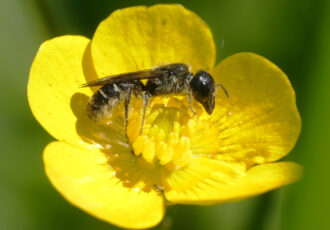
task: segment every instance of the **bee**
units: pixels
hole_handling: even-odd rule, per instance
[[[174,94],[177,95],[188,95],[190,109],[196,116],[196,113],[192,106],[192,97],[202,105],[207,113],[211,115],[215,107],[215,89],[220,86],[229,98],[229,94],[222,84],[216,84],[212,76],[207,71],[198,71],[195,75],[189,71],[189,67],[185,64],[181,63],[173,63],[155,68],[109,76],[93,81],[88,82],[81,87],[102,86],[92,96],[89,101],[87,107],[87,115],[94,120],[98,120],[105,117],[113,108],[124,100],[125,132],[127,137],[128,109],[132,95],[143,99],[142,124],[141,122],[140,135],[142,132],[146,110],[150,98],[157,96]],[[141,80],[148,80],[144,85]]]

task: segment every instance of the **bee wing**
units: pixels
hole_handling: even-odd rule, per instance
[[[154,69],[147,69],[149,70],[145,70],[134,72],[126,73],[115,75],[113,75],[102,78],[82,84],[81,87],[96,86],[101,86],[110,83],[128,82],[130,81],[147,79],[158,78],[167,77],[169,74],[168,70]]]

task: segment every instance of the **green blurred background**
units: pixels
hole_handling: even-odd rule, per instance
[[[297,104],[303,120],[303,130],[296,147],[287,158],[300,163],[305,166],[305,174],[300,182],[257,197],[234,203],[212,206],[176,206],[170,207],[164,223],[157,229],[166,229],[168,224],[173,229],[216,229],[233,230],[246,229],[251,230],[268,229],[272,230],[287,229],[330,229],[330,178],[330,89],[330,0],[216,0],[190,1],[186,0],[179,3],[199,14],[212,29],[217,46],[219,61],[229,55],[243,51],[250,51],[263,55],[281,67],[290,79],[297,94]],[[77,0],[0,0],[0,167],[0,230],[15,229],[41,230],[64,229],[116,229],[115,227],[94,218],[67,203],[51,186],[44,174],[41,156],[44,146],[53,139],[46,133],[32,116],[27,102],[26,89],[30,66],[40,44],[44,41],[53,37],[66,34],[79,34],[91,37],[99,22],[116,9],[136,5],[151,5],[162,2],[170,3],[174,1],[143,1]]]

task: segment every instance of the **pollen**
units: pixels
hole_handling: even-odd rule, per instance
[[[147,111],[143,128],[141,135],[136,135],[136,132],[139,131],[140,126],[130,123],[128,126],[128,132],[127,134],[131,141],[133,151],[136,156],[141,157],[148,163],[152,165],[161,165],[170,170],[178,169],[184,167],[189,163],[192,155],[191,143],[195,124],[196,126],[195,118],[184,99],[173,97],[168,98],[163,97],[161,98],[155,98],[153,102],[151,102]],[[134,107],[130,112],[132,113],[132,117],[137,118],[138,114],[141,114],[138,108]]]

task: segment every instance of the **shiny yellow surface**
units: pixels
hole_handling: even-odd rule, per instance
[[[161,65],[173,63],[185,63],[191,66],[194,72],[201,69],[210,70],[215,64],[216,51],[211,31],[205,23],[194,13],[179,5],[157,5],[149,7],[142,6],[136,7],[132,7],[115,11],[106,19],[100,23],[94,35],[92,42],[92,55],[96,70],[99,76],[103,76],[140,70],[147,69]]]
[[[84,150],[62,142],[52,142],[46,148],[44,152],[44,159],[46,174],[54,186],[68,201],[86,211],[92,215],[101,219],[126,228],[146,228],[157,224],[163,218],[164,212],[164,202],[160,193],[156,190],[152,189],[146,190],[125,186],[124,182],[120,180],[116,176],[116,169],[109,166],[108,160],[102,152]]]
[[[90,96],[92,91],[88,88],[80,88],[80,85],[86,81],[83,65],[84,54],[90,40],[81,36],[65,36],[52,39],[43,43],[39,49],[31,68],[28,85],[28,98],[31,109],[34,115],[39,122],[52,136],[58,140],[67,142],[76,145],[81,145],[82,141],[81,137],[76,133],[76,121],[77,119],[71,106],[72,97],[74,93],[82,93]]]
[[[231,162],[225,162],[201,158],[193,158],[191,164],[183,170],[172,173],[166,181],[167,185],[170,189],[165,194],[166,198],[173,203],[196,204],[210,204],[233,201],[260,194],[273,189],[295,182],[300,179],[303,168],[298,164],[291,162],[268,163],[255,166],[247,170],[240,171],[242,165]]]
[[[218,90],[217,108],[214,113],[210,118],[219,129],[218,136],[218,148],[221,158],[226,158],[243,160],[250,164],[268,162],[277,160],[285,156],[294,146],[301,130],[301,121],[296,104],[294,91],[286,75],[278,67],[268,60],[258,55],[251,53],[239,53],[225,59],[216,66],[212,73],[217,82],[222,83],[230,93],[230,97],[228,100],[224,99],[223,94],[220,88]]]
[[[28,97],[32,112],[41,124],[58,142],[51,143],[44,151],[44,162],[48,178],[60,193],[70,202],[96,217],[122,227],[133,228],[144,228],[156,225],[164,216],[164,197],[173,203],[211,204],[239,199],[259,194],[296,181],[301,175],[301,166],[290,162],[268,163],[284,157],[293,148],[300,132],[301,122],[295,103],[294,92],[285,74],[271,62],[260,56],[250,53],[242,53],[227,58],[214,68],[215,50],[212,34],[205,23],[195,14],[179,5],[158,5],[151,7],[134,7],[116,11],[100,24],[91,42],[85,38],[77,36],[65,36],[46,41],[41,47],[32,65],[28,88]],[[123,105],[115,107],[107,121],[96,123],[87,118],[86,105],[93,90],[78,87],[87,81],[111,74],[133,71],[173,62],[181,62],[191,65],[193,71],[203,69],[211,72],[217,83],[222,83],[230,94],[230,98],[226,98],[221,88],[217,88],[216,108],[210,117],[197,102],[192,103],[197,115],[190,111],[187,97],[182,96],[158,97],[151,99],[146,114],[145,126],[140,137],[141,111],[141,99],[133,98],[130,107],[127,140],[125,136]]]

